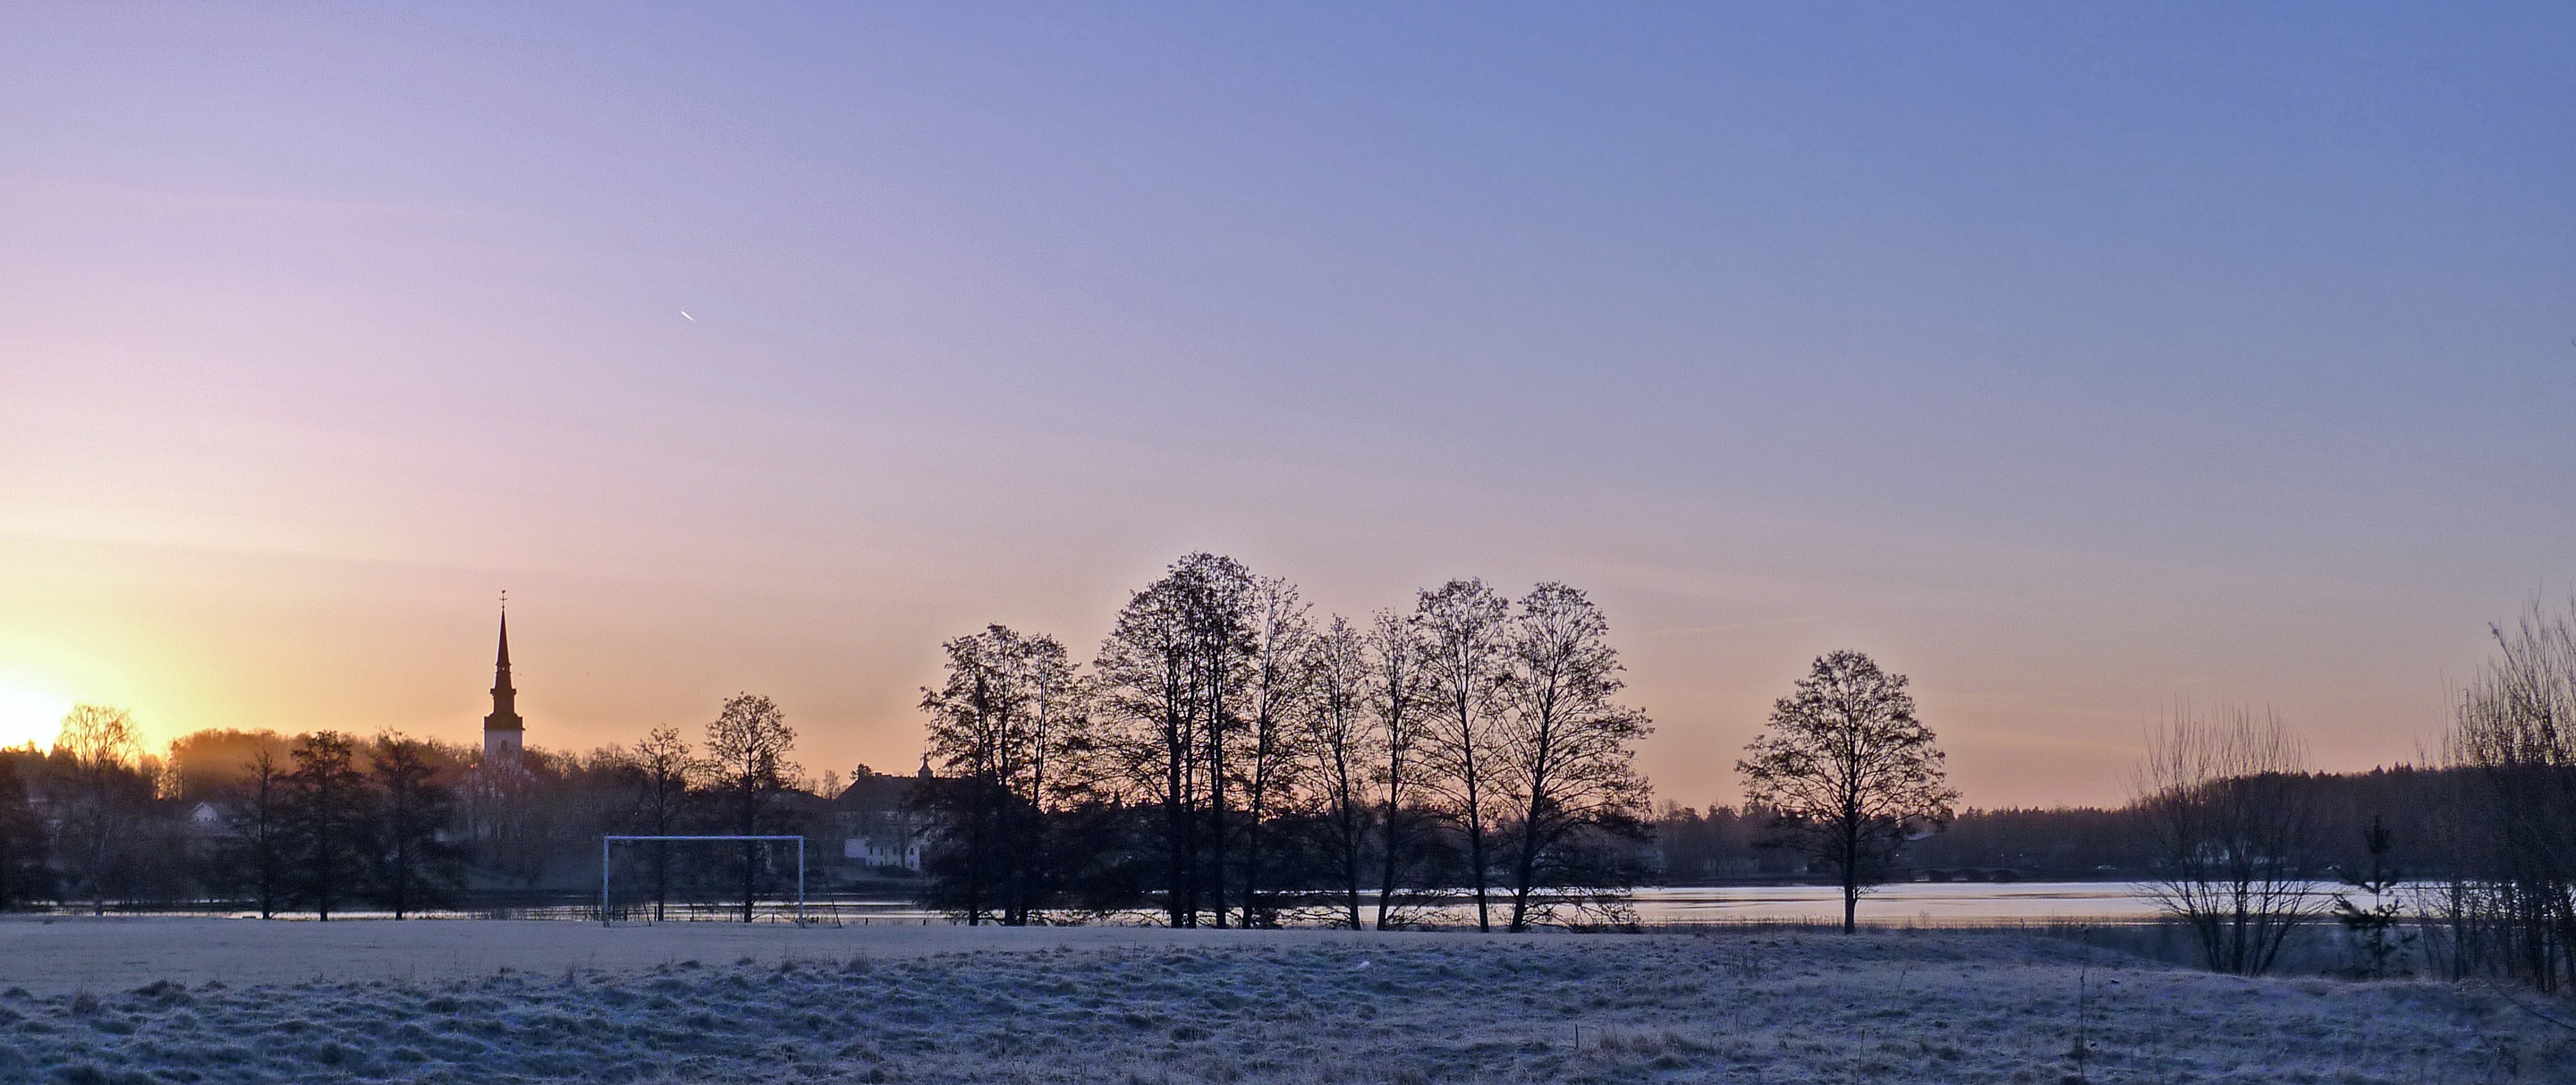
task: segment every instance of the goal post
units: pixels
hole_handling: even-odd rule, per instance
[[[692,841],[697,842],[795,842],[797,846],[797,878],[796,923],[799,927],[806,925],[807,839],[804,835],[604,835],[602,839],[602,881],[600,909],[603,926],[612,926],[611,892],[612,864],[612,846],[619,843]]]

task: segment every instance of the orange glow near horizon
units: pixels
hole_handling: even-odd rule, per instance
[[[2335,45],[2262,8],[2183,26],[2071,4],[1990,34],[1939,13],[1820,20],[1797,5],[1612,5],[1454,17],[1393,5],[1045,16],[967,5],[682,6],[627,20],[558,5],[12,5],[0,17],[0,741],[48,741],[71,702],[125,707],[156,749],[197,728],[401,732],[473,744],[489,705],[496,592],[510,588],[514,676],[531,746],[577,752],[673,725],[695,738],[728,695],[760,692],[785,708],[807,773],[914,767],[941,641],[995,622],[1053,635],[1087,659],[1130,594],[1187,551],[1225,552],[1354,620],[1466,575],[1513,595],[1560,580],[1601,604],[1652,733],[1637,753],[1661,800],[1734,802],[1736,759],[1814,656],[1848,647],[1906,676],[1969,804],[2118,803],[2147,725],[2177,701],[2274,705],[2328,770],[2409,761],[2438,744],[2451,682],[2487,657],[2487,626],[2576,581],[2576,371],[2568,352],[2576,142],[2576,98],[2554,16],[2333,21]]]

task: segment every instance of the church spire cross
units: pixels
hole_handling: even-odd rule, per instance
[[[522,747],[523,721],[515,711],[515,690],[512,683],[506,620],[506,593],[500,623],[495,682],[490,692],[494,703],[492,713],[484,718],[484,753],[486,761],[516,759]]]

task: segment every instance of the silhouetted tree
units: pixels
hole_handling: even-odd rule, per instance
[[[706,747],[719,800],[729,812],[735,835],[762,835],[763,825],[773,816],[781,795],[791,787],[798,768],[786,759],[797,737],[777,706],[767,697],[743,693],[725,701],[718,719],[708,725]],[[761,848],[755,842],[744,841],[742,921],[753,922]]]
[[[1791,695],[1775,702],[1768,731],[1747,747],[1748,757],[1737,762],[1749,803],[1771,809],[1773,841],[1833,870],[1842,884],[1845,932],[1855,931],[1857,902],[1865,888],[1881,878],[1909,835],[1945,825],[1958,795],[1946,786],[1942,754],[1934,745],[1934,734],[1917,719],[1905,676],[1885,673],[1866,654],[1845,650],[1819,657]]]
[[[90,899],[94,914],[103,914],[105,899],[119,876],[135,840],[137,829],[153,797],[152,781],[143,771],[139,732],[128,711],[103,705],[80,704],[65,716],[52,752],[62,777],[58,818],[63,845],[56,852],[67,865],[72,889]]]
[[[1500,796],[1496,783],[1499,719],[1510,674],[1507,652],[1511,630],[1509,603],[1478,579],[1453,580],[1437,590],[1419,592],[1415,619],[1424,643],[1423,668],[1428,716],[1421,749],[1426,789],[1441,796],[1441,812],[1458,828],[1466,841],[1468,870],[1479,931],[1490,931],[1491,834]]]
[[[1167,576],[1133,594],[1119,614],[1094,663],[1105,718],[1115,729],[1104,737],[1103,757],[1142,800],[1156,807],[1160,816],[1160,878],[1166,921],[1171,927],[1194,927],[1198,924],[1199,812],[1204,788],[1200,771],[1201,702],[1195,695],[1190,631],[1188,627],[1189,589],[1177,576]]]
[[[1307,696],[1307,651],[1314,637],[1308,606],[1293,585],[1277,577],[1247,577],[1239,610],[1244,630],[1241,716],[1246,733],[1239,780],[1246,807],[1242,834],[1242,927],[1276,925],[1261,901],[1264,869],[1264,833],[1279,798],[1298,785],[1307,761],[1304,740],[1310,734],[1296,719]]]
[[[1368,708],[1374,675],[1367,634],[1336,615],[1310,643],[1303,661],[1305,698],[1300,714],[1314,763],[1316,799],[1332,887],[1341,898],[1342,921],[1352,930],[1362,930],[1361,898],[1372,810],[1369,777],[1376,757]]]
[[[444,839],[453,819],[453,791],[439,779],[443,765],[432,744],[390,733],[376,741],[370,771],[379,796],[378,895],[400,921],[414,910],[451,903],[461,879],[454,850]]]
[[[29,777],[42,771],[43,761],[30,744],[26,749],[0,750],[0,911],[7,911],[52,892],[52,880],[46,864],[49,857],[45,822],[33,807],[34,790],[28,785]]]
[[[1252,577],[1232,558],[1202,553],[1182,557],[1165,576],[1132,596],[1094,662],[1106,732],[1102,738],[1107,761],[1140,800],[1157,806],[1163,823],[1162,864],[1167,919],[1174,926],[1198,926],[1203,913],[1212,925],[1225,927],[1232,743],[1243,722],[1239,709],[1253,642],[1247,611]]]
[[[1050,638],[1030,638],[995,624],[979,633],[946,641],[947,679],[940,688],[923,690],[922,709],[931,716],[928,744],[945,777],[915,796],[932,818],[936,843],[928,860],[931,899],[977,926],[998,904],[1004,924],[1025,923],[1028,908],[1025,871],[1035,862],[1040,824],[1033,778],[1043,775],[1044,737],[1039,726],[1038,692],[1030,679],[1031,655],[1045,653],[1061,661],[1063,649]]]
[[[2463,692],[2446,746],[2446,760],[2467,773],[2461,842],[2483,858],[2481,876],[2463,887],[2459,905],[2470,917],[2470,937],[2495,970],[2551,993],[2576,983],[2576,608],[2552,613],[2535,601],[2515,628],[2495,627],[2499,653]]]
[[[2293,930],[2318,909],[2301,866],[2310,843],[2311,815],[2307,792],[2300,784],[2305,768],[2304,748],[2272,711],[2232,707],[2209,713],[2181,706],[2150,735],[2147,754],[2137,778],[2138,804],[2157,847],[2158,869],[2148,885],[2154,900],[2191,929],[2206,968],[2249,977],[2269,970]]]
[[[320,920],[327,921],[334,906],[354,893],[361,883],[369,851],[367,833],[373,818],[373,802],[366,776],[357,768],[355,742],[339,732],[324,731],[301,737],[291,752],[295,768],[286,778],[287,808],[296,846],[299,898],[313,906]]]
[[[677,727],[656,728],[636,746],[633,757],[637,783],[636,810],[640,828],[648,835],[662,836],[675,835],[690,797],[692,779],[702,769]],[[669,841],[652,841],[651,872],[654,896],[654,920],[664,921],[670,888]]]
[[[1247,722],[1240,702],[1251,677],[1251,658],[1256,642],[1252,615],[1256,578],[1235,558],[1202,552],[1188,555],[1175,564],[1170,579],[1177,585],[1188,651],[1188,674],[1203,747],[1199,753],[1207,805],[1203,816],[1206,824],[1208,913],[1214,927],[1227,927],[1226,880],[1234,821],[1231,795],[1238,782],[1235,741]]]
[[[1525,931],[1532,919],[1533,891],[1560,875],[1579,870],[1590,876],[1605,870],[1598,858],[1573,855],[1587,830],[1617,838],[1642,839],[1649,798],[1647,782],[1634,770],[1632,745],[1652,730],[1643,712],[1616,702],[1622,683],[1616,650],[1609,645],[1607,620],[1583,592],[1560,583],[1542,583],[1521,602],[1507,640],[1508,675],[1494,760],[1498,785],[1511,810],[1513,849],[1511,931]]]
[[[2333,902],[2335,917],[2358,942],[2364,964],[2356,971],[2370,979],[2386,978],[2403,951],[2405,938],[2399,926],[2403,918],[2403,905],[2394,895],[2400,887],[2400,872],[2389,858],[2394,846],[2394,834],[2386,828],[2382,818],[2377,815],[2360,831],[2368,857],[2367,867],[2342,869],[2339,873],[2345,886],[2370,896],[2369,905],[2358,904],[2350,894],[2336,893]]]
[[[1424,666],[1428,648],[1412,615],[1381,611],[1375,618],[1367,639],[1368,686],[1365,699],[1375,728],[1374,738],[1379,759],[1375,776],[1379,799],[1380,867],[1374,926],[1385,931],[1394,923],[1393,904],[1404,859],[1418,851],[1415,796],[1425,773],[1420,754],[1429,717],[1431,691]]]
[[[270,919],[287,905],[294,892],[294,858],[296,833],[290,808],[291,785],[273,753],[264,748],[254,750],[239,785],[240,792],[228,817],[229,836],[218,852],[225,881],[249,893],[262,919]]]

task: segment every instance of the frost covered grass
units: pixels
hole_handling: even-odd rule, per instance
[[[2576,1045],[2495,991],[2430,983],[2220,978],[2018,933],[1820,934],[1747,931],[1691,935],[1312,939],[1234,932],[1227,938],[1086,948],[1058,945],[920,956],[685,962],[622,971],[500,972],[425,982],[379,980],[240,986],[159,982],[112,993],[0,994],[0,1080],[96,1085],[154,1082],[899,1081],[1052,1082],[2061,1082],[2074,1080],[2080,1013],[2085,1080],[2096,1082],[2432,1082],[2576,1079]]]

